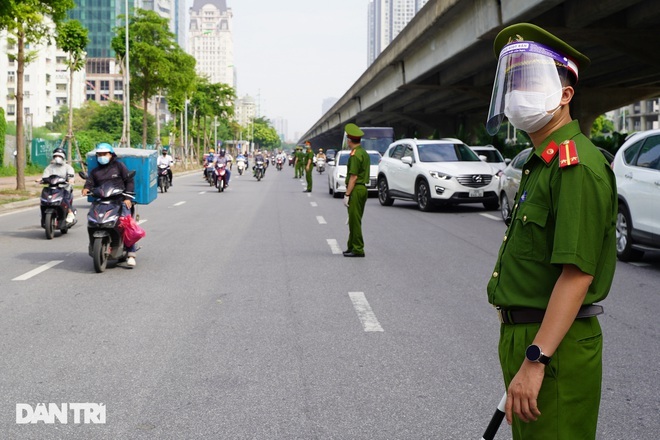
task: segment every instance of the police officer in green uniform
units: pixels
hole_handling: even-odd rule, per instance
[[[370,166],[370,158],[368,154],[360,144],[361,138],[364,134],[362,130],[352,122],[345,126],[345,130],[347,137],[347,143],[351,151],[347,165],[346,188],[344,199],[344,204],[348,209],[348,215],[349,235],[347,245],[347,250],[342,253],[346,257],[364,257],[364,243],[361,224],[368,193],[366,186],[369,182]]]
[[[297,145],[295,156],[296,160],[294,168],[295,168],[295,178],[302,178],[303,174],[303,170],[304,154],[302,151],[302,147],[298,146]]]
[[[312,150],[311,143],[310,141],[306,141],[306,151],[304,155],[303,165],[304,167],[307,186],[303,192],[312,192],[312,178],[313,180],[312,173],[314,164],[313,160],[314,158],[314,154]]]
[[[597,315],[602,313],[602,307],[594,304],[608,296],[615,268],[615,224],[617,212],[616,182],[611,169],[602,155],[580,131],[578,121],[572,120],[569,107],[579,75],[591,63],[588,58],[563,41],[535,25],[524,23],[505,28],[495,37],[494,50],[499,59],[487,124],[488,132],[496,134],[505,115],[513,126],[528,133],[535,148],[525,164],[518,194],[487,290],[489,302],[498,308],[501,324],[500,330],[499,357],[507,390],[506,419],[512,426],[513,438],[538,440],[595,439],[601,390],[602,368],[602,337]]]

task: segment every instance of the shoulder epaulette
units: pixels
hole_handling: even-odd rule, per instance
[[[561,168],[575,165],[579,163],[579,159],[575,142],[572,140],[566,140],[560,144],[559,149],[559,167]]]

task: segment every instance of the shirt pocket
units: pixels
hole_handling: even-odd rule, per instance
[[[520,204],[515,221],[517,221],[514,239],[516,256],[522,259],[534,261],[544,261],[548,252],[547,247],[548,240],[546,232],[546,227],[549,211],[547,207],[526,201]]]

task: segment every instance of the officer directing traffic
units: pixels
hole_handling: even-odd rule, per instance
[[[349,235],[347,243],[347,250],[343,252],[344,257],[365,257],[364,244],[361,224],[368,193],[366,186],[369,182],[370,170],[370,158],[368,154],[360,144],[362,136],[364,135],[363,131],[353,123],[349,123],[345,127],[348,145],[351,150],[347,166],[347,173],[345,181],[346,185],[346,190],[344,198],[344,204],[348,209],[348,215]]]
[[[505,28],[496,37],[493,50],[499,59],[487,123],[489,133],[496,134],[504,117],[515,127],[528,133],[535,147],[523,168],[522,178],[511,216],[487,290],[489,302],[498,308],[501,322],[499,348],[499,356],[508,396],[505,408],[507,422],[512,424],[513,438],[538,440],[595,439],[601,392],[602,366],[602,337],[597,315],[602,314],[602,307],[594,304],[608,296],[616,264],[615,225],[617,210],[616,182],[612,171],[603,156],[581,132],[577,120],[572,120],[569,107],[579,77],[591,62],[588,58],[565,42],[535,25],[524,23]]]

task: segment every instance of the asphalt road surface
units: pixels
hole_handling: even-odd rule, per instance
[[[262,181],[234,173],[229,190],[220,194],[203,182],[201,172],[176,178],[172,189],[138,211],[146,233],[134,270],[111,263],[105,273],[97,274],[87,250],[86,201],[76,201],[81,222],[66,234],[46,241],[36,207],[0,216],[0,439],[479,439],[504,391],[497,359],[498,321],[494,309],[487,303],[485,289],[505,229],[498,215],[475,204],[423,214],[411,203],[397,202],[391,207],[381,207],[375,197],[368,200],[364,221],[366,259],[344,259],[347,213],[341,202],[328,194],[326,176],[315,174],[312,194],[303,193],[303,182],[292,178],[291,166],[278,173],[272,166]],[[660,363],[658,314],[660,310],[660,254],[649,254],[639,265],[620,263],[601,319],[605,341],[603,394],[598,439],[656,439],[660,430]],[[75,423],[70,406],[66,423],[17,423],[17,405],[26,404],[38,415],[40,403],[48,404],[103,403],[106,423]],[[503,425],[497,439],[510,439],[510,429]],[[24,422],[29,412],[18,412]]]

